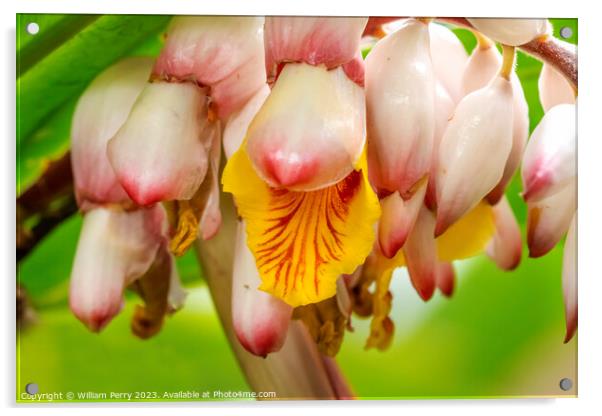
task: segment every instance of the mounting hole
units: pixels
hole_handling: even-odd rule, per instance
[[[26,29],[27,33],[28,33],[31,35],[35,35],[39,32],[40,28],[38,24],[34,22],[31,22],[27,24]]]
[[[564,39],[568,39],[572,37],[573,33],[572,29],[569,27],[562,27],[559,32],[560,36]]]
[[[568,391],[572,389],[573,385],[573,383],[571,379],[569,378],[564,378],[560,380],[559,387],[564,391]]]
[[[39,389],[38,384],[36,383],[28,383],[25,387],[25,391],[30,395],[34,395],[38,393]]]

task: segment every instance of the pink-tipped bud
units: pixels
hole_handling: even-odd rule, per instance
[[[523,196],[526,201],[535,202],[552,195],[574,181],[577,175],[576,164],[576,110],[575,105],[567,104],[562,104],[549,109],[533,132],[524,153],[522,168]]]
[[[284,344],[292,314],[293,308],[279,299],[258,289],[261,281],[253,255],[248,247],[246,242],[247,238],[243,221],[238,223],[232,281],[232,315],[234,330],[239,341],[246,350],[255,355],[265,357],[270,353],[278,351]]]
[[[153,60],[145,57],[132,57],[120,61],[103,72],[92,82],[79,99],[73,117],[71,132],[71,157],[74,179],[75,192],[80,209],[85,212],[99,205],[128,203],[129,198],[117,179],[106,155],[106,146],[109,139],[115,134],[125,121],[136,99],[146,84]]]
[[[368,134],[370,138],[368,142],[368,153],[370,181],[380,196],[385,196],[397,190],[404,199],[410,198],[412,188],[429,173],[431,162],[435,125],[435,79],[429,51],[429,32],[427,24],[409,18],[396,32],[389,35],[377,43],[368,56],[366,62],[366,94]]]
[[[575,92],[567,80],[549,64],[545,63],[544,62],[538,82],[540,100],[545,112],[549,111],[553,107],[560,104],[574,104],[576,100],[575,97]]]
[[[574,182],[553,195],[536,202],[528,204],[527,244],[528,243],[530,257],[540,257],[548,253],[562,238],[566,233],[576,210],[577,201],[576,188],[576,182]]]
[[[507,160],[502,178],[496,186],[487,196],[488,202],[494,205],[502,198],[506,187],[514,175],[520,164],[523,152],[529,131],[529,120],[528,107],[520,80],[513,70],[511,77],[513,96],[513,121],[512,148]],[[469,59],[464,72],[462,82],[463,91],[465,95],[484,87],[495,77],[502,63],[502,58],[494,44],[487,46],[477,46],[473,51]]]
[[[448,125],[439,147],[439,162],[436,181],[437,191],[437,217],[436,236],[441,235],[447,228],[470,210],[497,185],[502,177],[512,146],[513,108],[512,87],[510,82],[498,76],[487,86],[464,97],[457,107],[454,115]]]
[[[435,130],[430,172],[428,180],[428,185],[425,197],[425,203],[429,209],[434,211],[437,205],[436,198],[436,174],[438,167],[438,150],[443,136],[448,123],[452,117],[455,109],[455,104],[451,97],[441,82],[437,82],[435,93]]]
[[[577,266],[577,214],[575,213],[570,226],[565,243],[563,258],[562,276],[563,296],[565,308],[566,330],[565,343],[571,340],[577,328],[578,312]]]
[[[148,84],[137,100],[126,122],[108,144],[108,155],[119,181],[130,197],[139,205],[146,205],[161,201],[190,199],[197,190],[204,178],[207,171],[209,150],[215,126],[207,120],[206,97],[201,89],[193,83],[176,83],[158,82]]]
[[[455,288],[455,279],[456,281],[455,272],[452,263],[444,262],[440,262],[437,267],[437,279],[436,277],[437,286],[443,295],[449,298],[452,296]]]
[[[504,196],[493,208],[493,213],[495,225],[495,232],[493,237],[486,249],[487,254],[496,264],[501,270],[514,270],[520,263],[522,252],[522,243],[520,229],[510,205]]]
[[[219,118],[224,119],[231,113],[244,105],[266,81],[264,62],[263,27],[264,17],[232,16],[178,16],[173,19],[167,32],[167,40],[153,70],[154,77],[170,81],[191,81],[204,87],[209,87],[212,108]]]
[[[356,17],[345,18],[337,17],[267,17],[265,21],[265,50],[266,66],[269,78],[276,77],[279,64],[286,62],[303,62],[314,66],[322,65],[328,68],[334,68],[353,60],[359,47],[361,37],[368,19]]]
[[[96,208],[85,214],[71,275],[69,302],[72,311],[91,331],[98,332],[120,311],[123,301],[123,292],[126,287],[146,272],[152,264],[159,246],[164,243],[165,223],[165,214],[162,207],[156,206],[152,208],[126,212],[102,208]]]
[[[425,180],[411,198],[406,201],[402,199],[398,192],[394,192],[380,201],[382,213],[379,223],[378,233],[380,249],[384,256],[388,258],[393,258],[405,243],[407,238],[413,227],[419,212],[423,204],[426,188],[426,181]]]
[[[433,235],[435,227],[435,217],[433,213],[423,205],[419,213],[413,228],[403,248],[403,252],[412,284],[421,298],[425,301],[429,300],[432,296],[437,282],[438,262],[436,241]]]
[[[486,36],[500,43],[511,46],[519,46],[550,33],[550,25],[546,19],[521,19],[499,18],[468,18],[467,20],[480,32]]]
[[[247,152],[259,176],[273,187],[305,191],[320,189],[340,181],[354,169],[363,149],[365,141],[365,102],[363,89],[348,78],[341,67],[331,70],[306,64],[286,64],[269,96],[251,124],[247,132]]]
[[[436,23],[429,24],[430,44],[430,49],[435,77],[445,88],[453,100],[454,104],[460,101],[463,96],[461,89],[462,76],[468,57],[465,48],[457,36],[451,30],[444,26]]]

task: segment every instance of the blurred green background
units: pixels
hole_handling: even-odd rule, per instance
[[[362,398],[500,397],[576,395],[577,339],[563,345],[564,321],[561,285],[562,246],[542,258],[529,260],[524,253],[520,268],[510,273],[499,271],[485,255],[456,264],[458,284],[452,300],[437,294],[429,303],[422,302],[411,286],[405,270],[398,270],[393,283],[395,335],[392,347],[385,352],[363,350],[370,321],[353,318],[354,333],[347,333],[338,359],[356,394]],[[71,314],[67,306],[68,279],[82,219],[76,215],[55,229],[18,267],[18,280],[26,289],[35,314],[33,323],[17,334],[17,395],[31,382],[38,383],[40,392],[63,391],[114,391],[249,390],[227,342],[201,276],[201,270],[192,250],[178,261],[178,270],[190,293],[184,309],[168,319],[160,335],[143,342],[130,334],[129,322],[137,297],[128,295],[123,312],[100,334],[91,334]],[[125,55],[157,55],[161,46],[161,35],[170,17],[160,16],[17,15],[17,188],[18,194],[36,180],[51,160],[58,158],[69,148],[69,122],[78,95],[101,70]],[[517,69],[530,109],[531,130],[543,116],[536,85],[542,63],[518,52]],[[507,194],[524,231],[526,209],[519,196],[520,186],[516,177]],[[577,43],[577,19],[551,19],[556,37],[561,27],[572,27],[573,35],[568,42]],[[468,30],[454,29],[470,53],[476,41]],[[563,393],[558,382],[567,376],[576,383],[571,391]],[[41,30],[34,37],[25,31],[29,22],[37,22]]]

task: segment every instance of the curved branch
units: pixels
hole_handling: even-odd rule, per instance
[[[565,77],[575,92],[577,92],[578,86],[578,76],[577,57],[575,52],[569,48],[568,44],[559,40],[552,36],[546,36],[541,38],[535,39],[523,45],[518,46],[522,51],[550,65]],[[385,24],[404,17],[370,17],[364,32],[364,36],[379,36],[382,32],[381,26]],[[471,23],[465,18],[459,17],[438,17],[434,20],[441,22],[472,30],[475,30]]]

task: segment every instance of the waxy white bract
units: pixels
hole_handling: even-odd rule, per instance
[[[234,251],[234,259],[232,283],[232,315],[234,331],[242,346],[251,353],[264,357],[268,354],[277,351],[283,346],[287,333],[293,310],[291,306],[270,294],[258,289],[261,279],[256,266],[255,258],[246,243],[247,237],[244,224],[241,220],[237,227],[237,233]]]
[[[577,206],[577,184],[574,180],[573,182],[554,194],[538,201],[528,203],[527,241],[529,248],[529,253],[530,257],[539,257],[548,253],[562,238],[566,233],[569,227]]]
[[[505,196],[493,207],[493,211],[495,226],[495,233],[492,240],[487,246],[486,251],[489,257],[493,259],[499,268],[503,270],[512,270],[516,268],[520,262],[522,251],[522,243],[520,229],[513,212]]]
[[[69,299],[71,310],[92,331],[99,331],[120,311],[123,301],[123,292],[126,287],[146,272],[153,262],[159,245],[166,242],[163,236],[165,229],[165,213],[159,205],[149,209],[144,209],[128,212],[102,208],[96,208],[85,214],[71,275]]]
[[[576,165],[576,118],[575,105],[569,104],[562,104],[554,107],[547,112],[533,132],[525,150],[522,166],[522,176],[524,199],[528,202],[534,202],[554,194],[575,180],[577,174]]]
[[[544,62],[538,81],[539,97],[545,112],[549,111],[553,107],[560,104],[574,104],[576,100],[575,97],[575,92],[567,80],[550,65]]]
[[[153,62],[151,58],[141,57],[134,57],[125,59],[110,67],[94,80],[79,99],[73,117],[71,132],[71,155],[75,192],[80,210],[87,211],[98,205],[129,203],[129,198],[117,179],[106,155],[106,145],[125,121],[136,99],[144,87]]]
[[[498,18],[468,18],[467,20],[480,32],[499,43],[512,46],[520,46],[532,40],[550,33],[550,25],[546,19],[520,19]]]
[[[361,17],[277,17],[267,17],[265,21],[265,42],[266,66],[269,78],[273,79],[276,74],[278,64],[285,62],[302,62],[312,65],[323,65],[330,69],[347,63],[353,60],[359,48],[361,36],[368,19]]]
[[[440,235],[451,225],[471,209],[496,186],[502,177],[506,163],[512,147],[513,103],[512,87],[510,81],[498,76],[487,86],[464,97],[457,107],[454,115],[448,125],[439,147],[439,162],[436,181],[437,191],[437,220],[436,235]]]
[[[232,16],[178,16],[173,19],[167,32],[167,39],[153,70],[154,76],[167,81],[191,81],[203,87],[210,87],[211,106],[219,118],[224,119],[232,112],[240,108],[265,82],[263,31],[264,17]]]
[[[136,102],[126,122],[108,144],[108,156],[120,182],[130,197],[139,205],[146,205],[160,201],[190,199],[203,181],[208,168],[208,155],[215,126],[207,121],[206,98],[202,90],[194,84],[157,82],[148,84]]]
[[[448,93],[455,103],[459,102],[463,96],[461,87],[462,77],[468,56],[464,47],[456,35],[449,29],[441,24],[429,23],[430,46],[430,50],[435,77],[445,88]]]
[[[507,160],[503,176],[498,184],[488,195],[489,202],[495,204],[501,199],[507,186],[520,164],[529,132],[529,120],[528,107],[520,81],[513,70],[511,76],[513,96],[513,140],[512,149]],[[463,94],[468,94],[487,85],[496,75],[502,63],[502,58],[495,45],[491,44],[488,48],[477,45],[471,54],[464,72],[462,82]]]
[[[253,120],[247,132],[247,152],[259,176],[272,187],[304,191],[320,189],[338,182],[347,176],[354,169],[364,147],[365,139],[365,102],[363,89],[348,78],[341,67],[330,70],[323,66],[318,67],[305,64],[286,64],[269,96]]]
[[[378,42],[368,56],[366,62],[366,92],[368,139],[368,153],[370,181],[381,197],[397,191],[405,199],[411,197],[416,183],[427,175],[430,168],[435,126],[435,78],[429,50],[429,32],[427,24],[410,19],[399,29]]]

